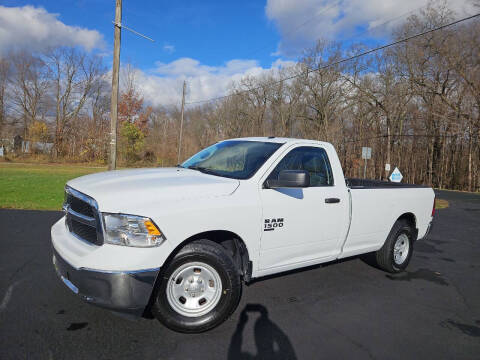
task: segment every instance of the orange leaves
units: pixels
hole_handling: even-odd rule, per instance
[[[140,114],[142,110],[143,106],[143,98],[133,89],[129,89],[128,91],[121,94],[120,97],[120,101],[118,105],[118,116],[120,122],[128,121],[133,123]]]

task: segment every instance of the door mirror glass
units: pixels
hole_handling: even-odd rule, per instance
[[[310,175],[307,171],[301,170],[283,170],[279,172],[278,179],[267,179],[265,183],[265,188],[300,188],[309,187],[310,183]]]

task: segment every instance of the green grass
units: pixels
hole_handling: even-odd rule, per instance
[[[43,210],[60,210],[63,202],[63,194],[65,183],[69,180],[83,175],[106,170],[105,168],[100,168],[70,165],[61,165],[0,163],[0,208],[32,209]]]
[[[107,168],[99,167],[92,167],[71,165],[47,164],[30,164],[8,163],[0,163],[0,208],[5,208],[47,210],[60,210],[63,202],[63,190],[66,182],[71,179],[84,175],[96,172],[105,171]],[[441,199],[436,199],[436,209],[443,209],[449,206],[448,201]]]

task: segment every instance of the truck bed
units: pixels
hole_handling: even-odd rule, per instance
[[[353,189],[364,189],[387,188],[427,188],[430,186],[425,185],[421,185],[402,183],[398,183],[387,181],[376,180],[356,178],[345,178],[347,186]]]
[[[432,189],[427,186],[366,179],[346,178],[346,184],[350,188],[351,204],[351,221],[348,236],[343,248],[342,257],[350,256],[377,250],[381,248],[393,225],[402,215],[407,214],[413,217],[418,234],[418,238],[422,238],[425,234],[430,222],[434,196]]]

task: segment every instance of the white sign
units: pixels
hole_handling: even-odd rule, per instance
[[[369,147],[362,147],[362,159],[371,159],[371,148]]]
[[[388,164],[385,164],[385,171],[390,171],[391,167],[390,164],[386,163]]]
[[[389,178],[391,182],[401,182],[401,181],[403,178],[403,176],[397,167],[396,167],[392,173],[391,174]]]

